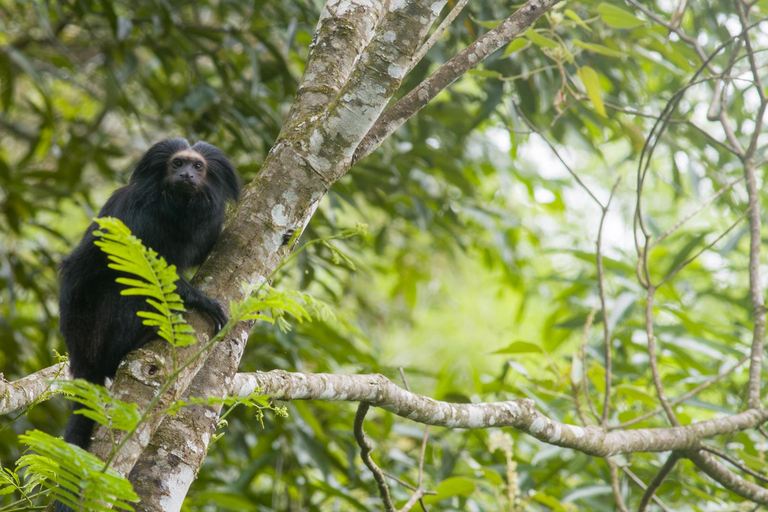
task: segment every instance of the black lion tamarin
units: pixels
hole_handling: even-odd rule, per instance
[[[172,138],[157,143],[139,160],[128,183],[114,192],[98,214],[119,218],[144,245],[153,249],[179,272],[202,263],[210,252],[222,229],[227,203],[238,201],[241,187],[239,175],[222,150],[205,142],[198,142],[192,146],[184,138]],[[119,273],[108,268],[107,256],[95,245],[93,231],[99,227],[94,222],[88,228],[78,246],[62,262],[60,268],[60,330],[66,342],[72,376],[103,385],[106,378],[113,378],[120,362],[126,354],[151,340],[155,329],[143,325],[136,312],[147,308],[144,297],[120,296],[120,290],[125,286],[115,283]],[[177,282],[177,291],[187,307],[197,309],[208,314],[218,330],[227,322],[227,313],[218,301],[206,296],[181,276]],[[94,421],[82,415],[73,413],[66,427],[64,439],[68,442],[86,449],[90,443]]]

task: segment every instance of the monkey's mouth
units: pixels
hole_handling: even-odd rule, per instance
[[[200,185],[190,180],[180,179],[171,181],[170,186],[172,189],[181,193],[190,194],[196,194],[202,192]]]

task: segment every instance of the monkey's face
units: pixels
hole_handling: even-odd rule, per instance
[[[167,171],[165,180],[165,184],[172,189],[187,194],[195,194],[203,192],[207,170],[207,163],[204,157],[196,151],[189,149],[176,152],[169,160],[167,164]]]

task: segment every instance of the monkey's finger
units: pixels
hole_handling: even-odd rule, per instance
[[[219,332],[226,324],[228,320],[228,316],[222,304],[218,300],[213,300],[210,308],[209,313],[215,324],[216,332]]]

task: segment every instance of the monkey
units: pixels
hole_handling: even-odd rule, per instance
[[[154,250],[179,272],[177,291],[186,306],[203,312],[212,320],[217,331],[228,321],[227,313],[221,303],[192,286],[181,274],[184,270],[201,264],[207,257],[222,230],[227,205],[239,201],[241,183],[238,173],[223,151],[213,145],[200,141],[191,146],[185,138],[170,138],[154,144],[136,164],[128,184],[114,191],[99,212],[100,217],[110,216],[120,219],[144,245]],[[143,325],[136,312],[147,307],[144,297],[119,295],[123,286],[114,281],[121,274],[109,268],[107,255],[94,244],[96,223],[91,223],[79,244],[60,264],[60,331],[68,348],[71,376],[102,385],[107,378],[114,378],[122,357],[153,339],[156,329]],[[94,421],[80,414],[72,413],[65,430],[64,440],[86,450],[90,444]],[[56,510],[69,510],[58,502]],[[74,403],[73,411],[84,406]]]

